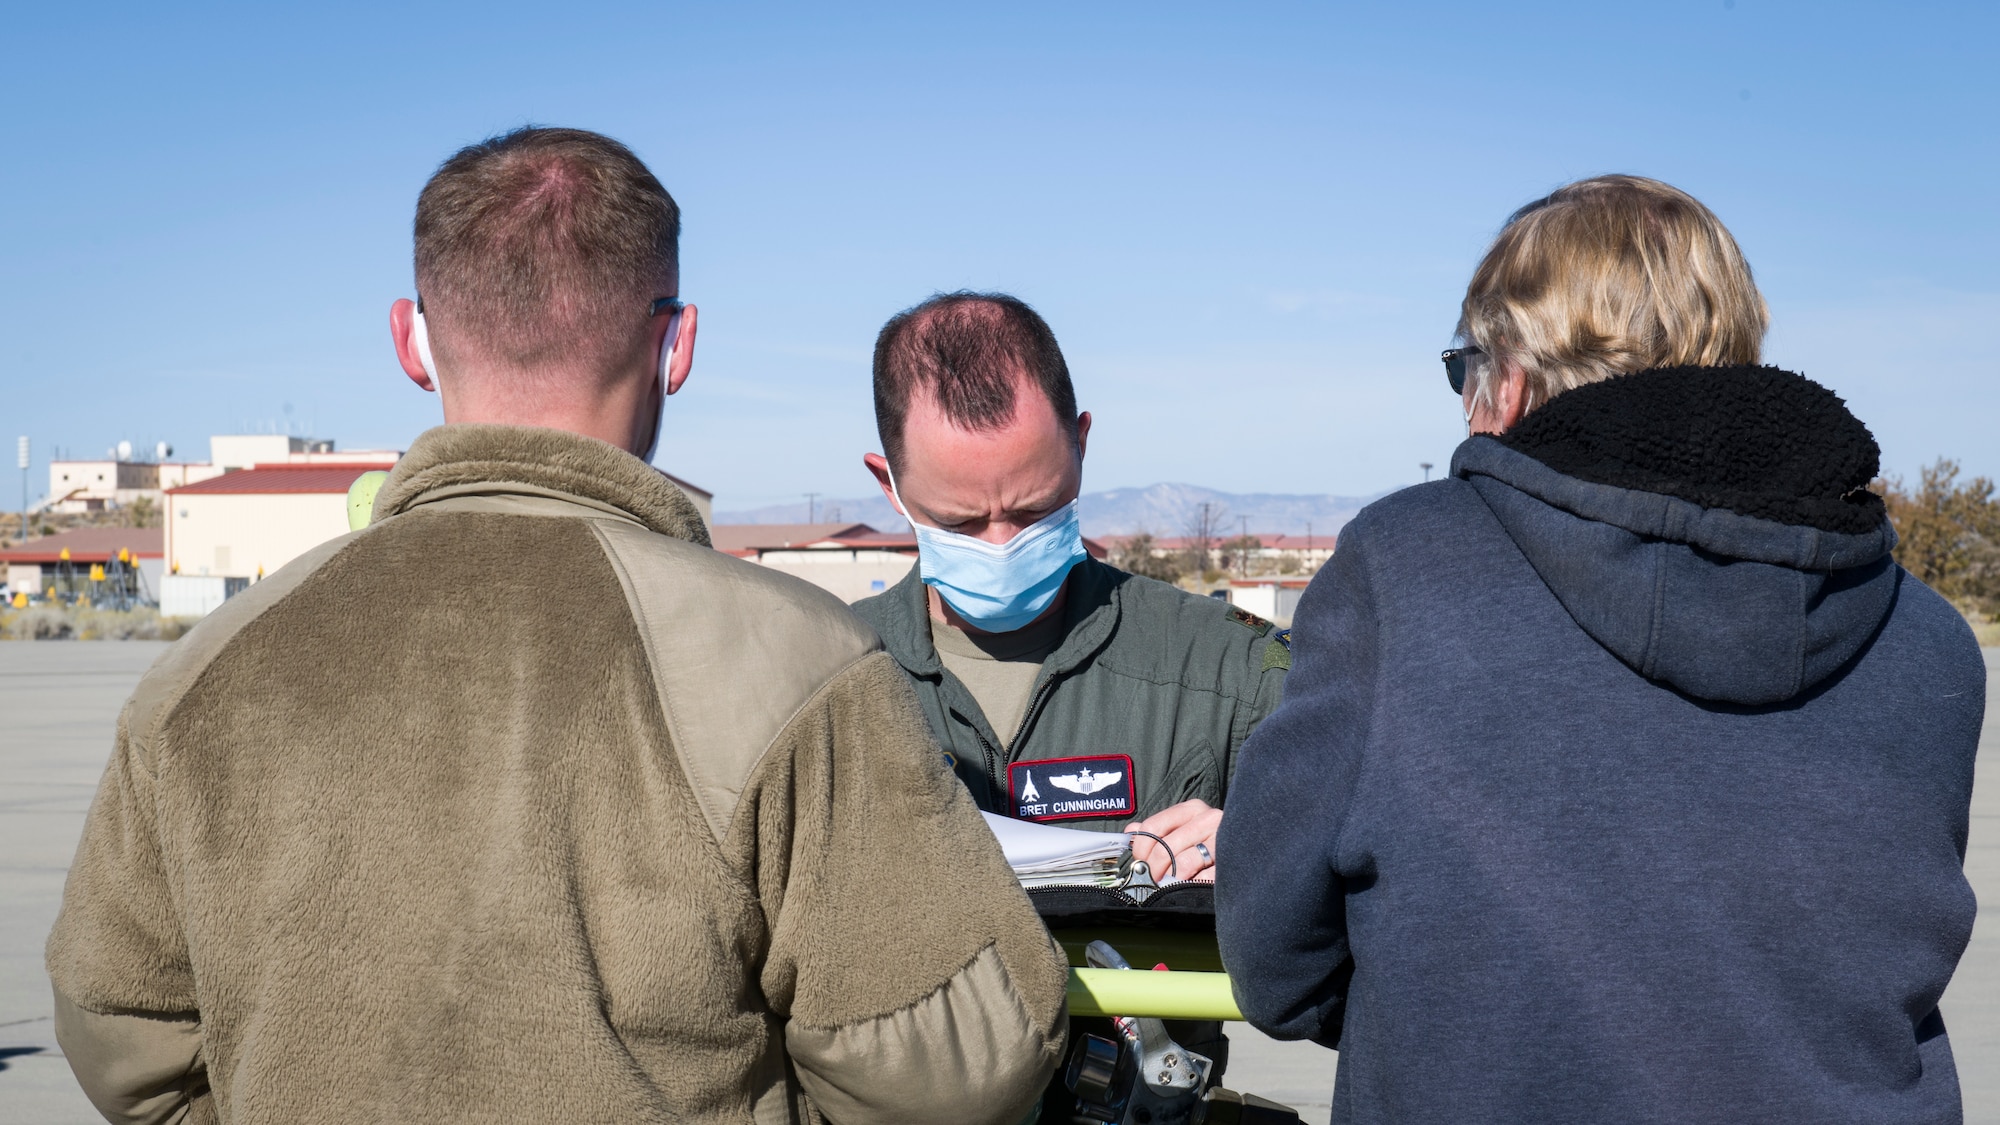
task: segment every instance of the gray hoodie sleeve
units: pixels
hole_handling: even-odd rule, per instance
[[[1339,840],[1367,746],[1376,684],[1377,630],[1366,571],[1364,544],[1351,529],[1338,552],[1302,597],[1292,634],[1292,666],[1280,705],[1257,729],[1241,752],[1217,844],[1217,933],[1240,1008],[1253,1025],[1280,1039],[1314,1039],[1331,1047],[1338,1042],[1352,965],[1343,910],[1348,878],[1366,871],[1343,871]]]

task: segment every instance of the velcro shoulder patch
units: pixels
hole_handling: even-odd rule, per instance
[[[1261,671],[1267,672],[1276,669],[1289,670],[1291,666],[1291,656],[1289,638],[1289,630],[1282,630],[1273,636],[1266,646],[1263,654]]]

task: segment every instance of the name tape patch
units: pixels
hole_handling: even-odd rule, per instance
[[[1053,759],[1012,763],[1009,767],[1010,798],[1016,819],[1046,821],[1088,817],[1129,817],[1135,812],[1133,762],[1127,754]]]

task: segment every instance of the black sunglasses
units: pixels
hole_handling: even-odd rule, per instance
[[[1476,345],[1442,351],[1441,358],[1446,370],[1448,382],[1454,394],[1462,396],[1470,357],[1485,355],[1483,349]]]

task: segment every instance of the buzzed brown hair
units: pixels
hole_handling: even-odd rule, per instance
[[[609,137],[578,129],[526,127],[463,148],[442,164],[419,195],[414,230],[416,283],[435,348],[440,345],[503,367],[526,371],[556,365],[610,375],[624,364],[643,338],[653,299],[674,294],[680,221],[678,205],[631,150]]]
[[[946,418],[960,428],[975,431],[997,430],[1012,418],[1016,408],[1015,381],[1023,375],[1045,395],[1073,445],[1078,437],[1078,415],[1072,382],[1063,356],[1049,325],[1029,305],[1007,294],[960,291],[940,294],[891,318],[879,332],[873,359],[873,387],[879,438],[891,466],[902,464],[904,428],[913,394],[921,388],[933,396]]]

